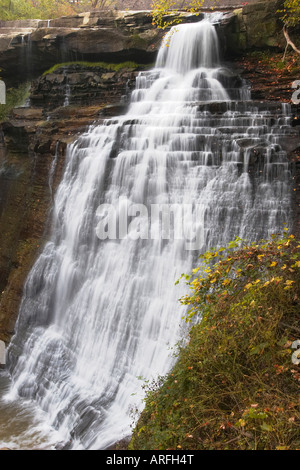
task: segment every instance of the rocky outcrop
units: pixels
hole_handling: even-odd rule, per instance
[[[134,86],[137,73],[142,68],[132,63],[126,63],[116,66],[103,64],[99,65],[74,63],[62,67],[58,67],[53,71],[40,77],[32,82],[30,101],[31,106],[43,108],[45,115],[48,110],[52,110],[62,106],[71,105],[79,106],[80,105],[89,106],[98,104],[102,106],[122,101],[126,101],[126,96]]]
[[[0,58],[1,74],[5,80],[12,84],[20,80],[36,78],[52,66],[58,63],[63,63],[71,61],[100,61],[116,63],[127,61],[133,61],[137,63],[150,63],[154,61],[155,54],[160,43],[163,33],[152,25],[152,19],[148,12],[116,12],[106,13],[92,12],[84,14],[48,21],[33,20],[29,22],[25,21],[11,22],[2,22],[0,34]]]
[[[112,115],[120,115],[126,111],[126,95],[134,83],[138,71],[133,68],[122,68],[116,71],[103,67],[82,67],[74,65],[67,68],[59,68],[49,75],[43,76],[32,84],[31,94],[32,106],[16,108],[12,111],[9,121],[1,124],[0,131],[0,310],[0,339],[7,343],[12,335],[25,282],[28,273],[47,237],[48,231],[48,219],[55,189],[61,178],[64,164],[64,157],[67,144],[72,142],[80,134],[86,131],[88,126]],[[70,100],[67,106],[63,90],[69,81],[71,90]]]
[[[0,66],[11,84],[23,80],[27,77],[34,78],[31,89],[30,107],[17,108],[12,113],[8,122],[2,124],[0,131],[0,278],[0,340],[8,342],[12,334],[27,274],[47,237],[47,224],[53,193],[60,180],[63,169],[66,145],[71,142],[91,124],[108,116],[122,114],[126,108],[126,93],[130,92],[140,67],[135,66],[119,67],[119,61],[133,60],[146,64],[153,61],[163,33],[155,29],[147,12],[136,12],[116,13],[104,16],[98,12],[50,21],[15,22],[8,27],[7,23],[1,27],[0,42]],[[278,47],[272,39],[280,37],[280,23],[271,13],[276,1],[270,0],[267,4],[250,5],[232,13],[228,13],[218,28],[227,57],[257,48]],[[260,94],[265,73],[255,75],[256,99],[271,99]],[[106,61],[111,65],[92,64],[66,63],[84,60],[93,62]],[[58,63],[65,64],[42,76],[45,70]],[[265,27],[273,33],[269,36],[262,33]],[[190,15],[185,20],[194,21],[200,18]],[[296,203],[299,209],[299,192],[295,192]],[[259,22],[263,26],[260,32],[254,30]],[[253,7],[256,21],[252,21],[250,12]],[[242,67],[244,63],[237,63],[237,68]],[[270,80],[269,90],[274,87]],[[281,100],[277,94],[274,99]]]
[[[21,80],[35,78],[55,64],[73,61],[100,61],[116,63],[130,60],[142,64],[153,63],[164,32],[152,25],[152,18],[149,11],[128,11],[98,12],[94,11],[47,21],[43,20],[28,20],[9,22],[0,22],[0,64],[2,77],[11,84]],[[218,29],[225,55],[230,57],[254,48],[277,47],[283,47],[284,39],[281,31],[282,25],[276,12],[281,0],[269,0],[255,3],[245,2],[244,6],[237,10],[227,12]],[[199,21],[202,16],[184,13],[180,13],[185,22]]]
[[[36,138],[36,130],[44,124],[40,114],[31,112],[27,119],[19,122],[13,121],[1,124],[1,151],[0,160],[1,164],[0,179],[1,194],[0,199],[0,222],[1,226],[0,239],[0,339],[8,343],[12,334],[26,277],[38,251],[43,242],[44,230],[51,199],[48,183],[49,179],[48,172],[54,157],[50,151],[41,155],[33,149]]]
[[[228,57],[236,56],[251,50],[264,49],[283,49],[285,45],[285,40],[282,31],[283,24],[280,18],[280,14],[278,10],[282,9],[282,0],[266,0],[253,3],[247,3],[241,8],[234,11],[230,22],[226,28],[222,31],[223,39],[223,43]],[[299,34],[297,27],[294,32]]]

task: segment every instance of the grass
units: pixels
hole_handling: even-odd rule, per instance
[[[299,244],[293,237],[286,235],[255,244],[248,244],[240,240],[231,243],[226,250],[209,251],[202,258],[202,266],[191,274],[183,277],[191,289],[191,294],[180,300],[184,305],[188,305],[187,321],[201,314],[202,319],[192,327],[188,344],[180,348],[176,365],[168,375],[148,387],[144,410],[133,433],[129,448],[133,450],[159,449],[210,450],[292,450],[300,448],[300,422],[299,399],[300,366],[296,364],[298,353],[293,349],[294,341],[300,340],[300,316],[299,307],[300,285],[299,273],[300,263]]]

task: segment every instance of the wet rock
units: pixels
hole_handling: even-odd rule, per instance
[[[116,72],[100,67],[71,66],[63,67],[48,75],[44,75],[32,84],[30,99],[32,105],[28,108],[17,108],[12,111],[9,121],[0,125],[0,158],[6,162],[0,169],[0,263],[0,339],[9,342],[14,330],[15,323],[26,277],[47,233],[46,223],[54,192],[60,180],[64,165],[64,158],[67,146],[97,120],[99,123],[106,117],[120,114],[126,110],[126,104],[121,102],[122,95],[134,84],[137,71],[130,69],[123,69]],[[63,106],[68,81],[71,89],[70,106]],[[54,168],[50,189],[49,180],[50,168]],[[56,168],[52,166],[57,154]],[[105,80],[101,77],[106,74]]]
[[[113,102],[120,101],[134,87],[138,69],[132,68],[123,68],[118,71],[112,71],[101,66],[86,66],[79,63],[58,68],[55,72],[41,76],[32,83],[30,99],[32,106],[41,107],[45,110],[52,110],[61,106],[71,105],[72,106],[83,105],[88,106],[98,104],[102,106]]]
[[[259,146],[263,148],[267,148],[270,144],[266,141],[262,139],[254,138],[240,138],[242,139],[237,139],[236,142],[241,148],[254,148]]]
[[[20,77],[20,68],[23,72],[22,80],[35,78],[55,64],[73,61],[79,58],[83,61],[103,61],[116,63],[129,60],[145,64],[153,63],[155,59],[164,31],[153,26],[150,11],[122,11],[104,12],[95,11],[46,21],[36,20],[31,21],[27,20],[12,22],[0,22],[1,27],[0,42],[0,66],[2,70],[2,75],[12,86]],[[224,52],[230,56],[255,47],[277,47],[280,41],[281,27],[279,20],[276,16],[277,0],[270,0],[251,5],[245,4],[242,9],[226,12],[222,21],[217,27],[217,31],[220,37]],[[200,20],[202,16],[181,12],[180,16],[184,22],[194,22]],[[174,19],[177,14],[171,12],[165,19]],[[226,2],[220,2],[221,10]]]
[[[244,7],[236,10],[227,25],[225,25],[222,31],[223,41],[223,48],[228,56],[238,55],[246,51],[257,49],[271,48],[280,49],[284,48],[285,43],[282,31],[282,24],[278,11],[282,6],[281,0],[267,0],[255,3],[245,2]]]
[[[35,78],[55,64],[69,62],[79,58],[83,61],[103,61],[117,63],[128,60],[132,60],[138,63],[152,63],[155,59],[156,52],[160,44],[163,32],[154,27],[149,12],[113,12],[104,14],[100,12],[90,12],[85,14],[59,18],[48,22],[37,20],[33,21],[1,22],[0,45],[0,65],[3,78],[7,80],[10,86],[20,79],[20,67],[23,71],[22,80]],[[48,76],[47,80],[51,81],[54,77]]]
[[[26,120],[35,120],[33,121],[39,120],[43,120],[43,109],[39,108],[15,108],[12,112],[12,118],[14,118]]]

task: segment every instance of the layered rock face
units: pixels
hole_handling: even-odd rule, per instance
[[[133,88],[135,83],[136,73],[140,68],[133,63],[127,63],[121,64],[117,67],[101,65],[87,65],[74,63],[67,66],[63,66],[59,67],[52,72],[44,75],[33,81],[31,88],[30,105],[34,107],[40,107],[46,110],[52,110],[61,106],[74,105],[79,105],[88,106],[99,103],[103,106],[104,103],[108,104],[127,100],[124,94],[126,94]]]
[[[7,123],[2,123],[0,133],[0,340],[9,341],[12,334],[27,274],[47,237],[49,213],[51,209],[53,194],[62,174],[66,147],[71,142],[90,125],[108,116],[122,114],[126,109],[126,101],[134,84],[137,73],[154,62],[157,50],[164,32],[153,27],[150,12],[115,12],[107,14],[96,12],[48,21],[37,20],[0,23],[0,61],[1,75],[9,87],[31,79],[30,101],[27,107],[15,108]],[[238,57],[246,51],[269,47],[280,48],[282,39],[280,22],[274,13],[277,8],[277,0],[271,0],[253,5],[250,1],[244,8],[226,13],[222,25],[218,27],[225,58]],[[199,21],[200,17],[195,15],[184,15],[185,21]],[[55,64],[62,64],[48,73],[43,73]],[[131,64],[119,65],[123,61],[135,61]],[[91,62],[85,65],[82,61]]]
[[[8,342],[13,332],[19,304],[27,275],[47,236],[47,223],[55,189],[60,180],[63,169],[66,146],[93,123],[113,114],[121,114],[126,109],[126,97],[134,85],[139,68],[132,64],[114,66],[98,65],[72,65],[59,67],[53,72],[37,77],[51,66],[60,62],[88,59],[100,60],[107,59],[111,62],[120,62],[121,56],[127,61],[132,55],[143,63],[153,61],[155,51],[161,39],[161,32],[153,29],[150,16],[139,13],[100,16],[96,13],[61,19],[50,22],[37,20],[2,23],[0,33],[0,57],[1,73],[8,87],[33,79],[31,86],[30,99],[26,106],[14,109],[8,121],[1,124],[0,139],[0,260],[0,339]],[[131,52],[138,50],[137,56]]]
[[[0,223],[1,229],[0,236],[0,339],[8,342],[13,332],[19,305],[27,275],[47,236],[48,228],[47,223],[51,208],[54,192],[62,176],[66,146],[96,121],[100,122],[107,117],[125,112],[128,94],[134,85],[138,70],[133,67],[122,68],[116,72],[104,67],[87,67],[74,65],[67,68],[63,67],[41,77],[32,83],[30,99],[27,107],[20,107],[13,110],[8,122],[2,123],[0,135]]]
[[[254,3],[247,2],[242,9],[236,10],[231,22],[225,33],[226,47],[229,56],[236,56],[246,51],[258,49],[271,48],[282,48],[284,45],[284,38],[282,32],[282,25],[278,11],[282,6],[281,0],[271,0]]]
[[[106,12],[90,12],[76,16],[47,21],[38,20],[6,22],[0,23],[0,60],[3,78],[12,84],[19,80],[26,78],[31,79],[38,76],[50,67],[58,63],[63,63],[71,61],[100,61],[117,63],[130,60],[140,63],[149,63],[153,62],[162,37],[162,31],[155,29],[149,12]]]

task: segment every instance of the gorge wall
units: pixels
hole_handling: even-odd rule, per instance
[[[80,14],[76,16],[62,18],[51,20],[29,20],[0,22],[0,53],[1,75],[10,83],[14,83],[25,78],[35,78],[55,64],[70,61],[103,61],[117,63],[124,61],[132,60],[138,63],[153,63],[162,37],[164,33],[153,25],[150,11],[123,11],[103,12],[95,11]],[[219,34],[222,39],[223,51],[226,56],[231,57],[248,50],[267,47],[282,48],[284,44],[284,39],[281,31],[282,27],[277,11],[280,6],[280,0],[271,0],[257,3],[246,2],[242,8],[234,9],[231,2],[219,2],[224,5],[230,4],[227,8],[227,14],[219,29]],[[199,21],[201,15],[182,13],[185,22]],[[171,11],[169,16],[177,15]]]
[[[30,269],[47,236],[48,228],[47,222],[54,191],[61,177],[66,146],[96,120],[101,122],[105,117],[122,114],[126,109],[126,100],[134,84],[137,73],[154,62],[163,32],[154,27],[149,12],[132,11],[126,12],[115,11],[110,13],[91,12],[75,16],[48,21],[35,20],[0,23],[0,73],[9,88],[26,81],[31,82],[30,99],[26,106],[14,109],[8,119],[1,124],[0,139],[0,338],[7,343],[12,335],[25,280]],[[251,2],[235,11],[236,1],[228,5],[228,13],[218,30],[226,60],[234,61],[239,72],[243,64],[242,55],[257,50],[283,50],[284,40],[281,32],[282,26],[276,14],[278,0],[255,3]],[[294,141],[285,143],[294,158],[295,190],[300,182],[298,158],[299,136],[295,127]],[[299,213],[299,192],[295,191],[295,231]],[[289,102],[292,92],[291,83],[281,98]],[[185,21],[199,21],[199,16],[185,14]],[[254,74],[254,80],[258,83],[262,79],[261,74]],[[64,65],[44,73],[57,64]]]

